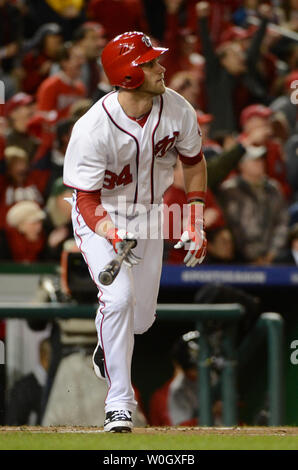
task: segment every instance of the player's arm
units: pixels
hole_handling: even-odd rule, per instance
[[[176,147],[182,164],[185,188],[188,204],[187,208],[188,214],[186,227],[175,247],[176,248],[189,248],[184,260],[187,266],[193,267],[198,263],[202,262],[206,254],[206,249],[207,243],[204,228],[204,221],[203,217],[205,200],[205,196],[207,185],[207,177],[206,162],[201,147],[202,142],[200,129],[198,127],[196,114],[190,104],[184,115],[182,122],[180,138],[177,142]]]
[[[200,161],[194,165],[188,165],[183,163],[183,169],[185,188],[188,204],[187,208],[188,212],[187,223],[184,231],[179,241],[175,246],[176,249],[184,247],[189,243],[189,248],[184,260],[186,266],[193,267],[198,263],[201,263],[205,257],[206,253],[207,243],[204,228],[204,214],[205,196],[207,184],[207,180],[206,163],[203,154]]]
[[[101,190],[92,192],[88,192],[77,190],[77,206],[85,222],[91,230],[100,236],[106,238],[112,245],[116,253],[121,253],[122,249],[123,249],[125,240],[129,240],[134,239],[133,234],[116,228],[108,212],[104,208],[101,202]],[[127,265],[131,266],[138,263],[137,257],[130,251],[125,259]]]
[[[104,208],[101,203],[101,190],[90,192],[82,191],[77,189],[77,206],[81,215],[83,216],[85,222],[91,230],[98,234],[98,235],[106,238],[108,233],[110,229],[116,229],[111,218],[107,211]]]
[[[199,201],[204,202],[207,185],[207,177],[206,162],[203,153],[200,161],[194,165],[189,165],[182,163],[183,172],[184,178],[185,189],[187,196],[188,202]]]

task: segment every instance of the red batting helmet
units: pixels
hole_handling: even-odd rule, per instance
[[[127,32],[116,37],[106,45],[102,53],[101,59],[104,70],[112,86],[113,85],[128,89],[133,89],[139,87],[144,81],[144,73],[140,65],[150,61],[159,56],[168,50],[167,48],[153,47],[151,43],[150,38],[141,32]]]

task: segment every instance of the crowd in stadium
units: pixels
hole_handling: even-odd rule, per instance
[[[248,263],[258,265],[277,263],[298,264],[298,137],[297,114],[298,92],[298,0],[209,0],[63,0],[0,0],[0,82],[4,84],[5,96],[0,105],[0,261],[29,262],[59,262],[67,240],[72,239],[71,207],[66,200],[73,192],[63,184],[63,161],[73,125],[87,110],[112,89],[103,71],[100,59],[103,48],[115,35],[128,31],[145,31],[155,43],[170,49],[161,58],[161,63],[166,67],[165,84],[184,96],[196,110],[208,169],[208,186],[205,215],[208,249],[205,263]],[[179,340],[173,351],[175,374],[154,396],[146,419],[138,409],[140,422],[156,425],[197,424],[189,416],[196,416],[197,408],[194,373],[197,356],[193,357],[192,349],[197,332]],[[49,342],[43,341],[40,347],[39,381],[31,375],[13,388],[7,413],[7,423],[12,424],[28,424],[29,412],[41,413],[39,406],[52,352]],[[164,204],[187,204],[179,161],[175,168],[173,185],[165,193]],[[65,373],[55,403],[64,403],[60,411],[48,409],[44,424],[60,424],[70,395],[58,395],[67,392]],[[85,396],[90,419],[80,416],[75,424],[93,424],[94,409],[99,409],[97,400],[104,400],[105,390],[92,401],[89,391],[80,390],[80,399]],[[185,253],[173,249],[176,239],[170,228],[169,239],[165,241],[164,260],[169,263],[182,263]],[[215,402],[214,415],[220,419],[220,402]],[[164,404],[171,394],[172,410],[167,410]],[[175,400],[183,405],[182,415],[176,407]],[[25,402],[24,388],[31,391]],[[82,358],[82,370],[89,373]],[[66,364],[66,371],[71,370],[71,364]],[[60,414],[58,422],[54,412]]]
[[[89,0],[58,1],[0,0],[0,78],[5,88],[5,104],[1,106],[0,147],[0,228],[1,238],[0,259],[21,262],[59,260],[64,241],[72,237],[70,221],[70,205],[63,199],[72,193],[62,183],[63,159],[73,125],[96,101],[111,90],[100,63],[101,51],[109,39],[127,30],[142,30],[149,34],[153,41],[169,48],[169,52],[161,58],[166,70],[166,84],[181,94],[195,107],[203,136],[203,148],[208,168],[208,193],[205,216],[205,224],[209,241],[207,262],[245,262],[259,264],[278,262],[298,263],[298,202],[297,115],[298,83],[297,0],[260,2],[256,0],[233,0],[202,2],[191,0]],[[177,164],[174,183],[165,195],[165,203],[185,204],[181,169]],[[166,241],[165,260],[171,263],[180,263],[184,253],[173,253],[173,241]]]

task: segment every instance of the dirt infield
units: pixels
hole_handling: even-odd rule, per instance
[[[203,435],[255,436],[276,436],[281,435],[294,436],[298,436],[298,427],[240,427],[235,427],[156,427],[134,428],[133,433],[138,434],[180,434]],[[103,433],[103,429],[96,427],[63,426],[56,427],[56,426],[47,427],[31,426],[23,426],[17,427],[9,426],[0,426],[0,435],[3,433],[23,432],[34,433],[47,433],[51,434],[60,433],[92,433]]]

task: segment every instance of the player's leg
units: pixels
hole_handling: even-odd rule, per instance
[[[132,273],[134,280],[134,286],[136,301],[136,305],[134,313],[134,330],[135,334],[141,334],[148,330],[155,320],[156,314],[156,307],[161,275],[163,250],[163,239],[149,239],[147,240],[139,240],[137,248],[133,251],[143,259],[139,264],[132,269]]]
[[[95,320],[99,344],[103,351],[104,356],[105,368],[109,389],[106,400],[106,412],[121,410],[133,411],[137,407],[131,382],[131,361],[134,342],[133,325],[133,314],[135,301],[132,286],[132,278],[130,270],[124,264],[115,280],[110,286],[104,286],[98,283],[98,274],[102,269],[115,255],[113,248],[105,239],[97,235],[89,229],[75,206],[72,213],[75,238],[89,269],[92,278],[99,290],[99,306]]]

